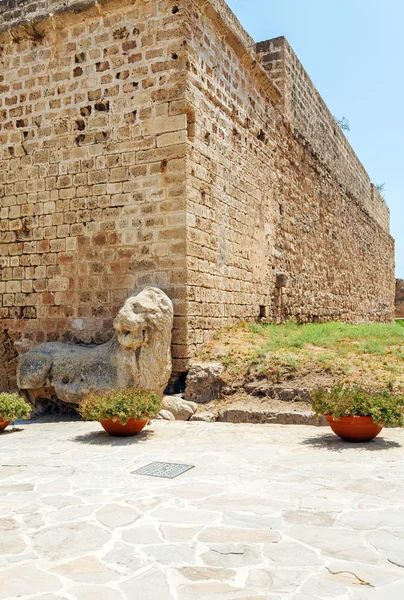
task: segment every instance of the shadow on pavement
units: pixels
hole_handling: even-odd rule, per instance
[[[26,421],[18,420],[15,424],[27,426],[37,424],[57,423],[72,422],[83,422],[80,416],[76,413],[65,413],[59,414],[55,413],[53,414],[38,416],[33,416],[30,420]]]
[[[0,432],[0,434],[2,437],[7,435],[23,431],[24,430],[15,426],[9,425],[4,431]]]
[[[78,435],[70,439],[71,441],[90,445],[121,446],[132,445],[149,441],[154,436],[154,432],[151,430],[144,430],[135,436],[119,437],[110,435],[103,430],[91,432],[84,434]]]
[[[333,452],[342,452],[353,448],[358,449],[362,449],[368,451],[379,451],[403,447],[400,443],[393,441],[384,439],[383,437],[378,437],[369,442],[357,443],[346,442],[342,440],[335,435],[331,434],[325,434],[325,435],[313,437],[307,439],[301,442],[302,445],[329,450]]]

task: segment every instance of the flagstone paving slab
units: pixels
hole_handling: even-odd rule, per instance
[[[136,438],[113,438],[92,423],[41,421],[23,424],[0,435],[0,600],[132,600],[136,598],[143,600],[262,600],[403,600],[404,594],[404,431],[385,430],[380,438],[367,445],[348,445],[329,433],[329,429],[304,426],[260,425],[193,422],[155,422]],[[134,471],[156,460],[192,464],[195,468],[173,480],[136,475]]]

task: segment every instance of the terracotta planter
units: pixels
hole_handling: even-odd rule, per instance
[[[132,418],[123,426],[120,422],[116,422],[112,420],[104,420],[100,421],[102,426],[110,435],[115,436],[132,436],[140,433],[147,424],[150,419],[139,420]]]
[[[325,415],[328,422],[334,433],[344,440],[350,442],[366,442],[370,441],[380,434],[383,428],[381,425],[374,423],[372,417],[368,416],[355,416],[341,417],[339,421],[335,421],[330,415]]]
[[[0,419],[0,432],[4,431],[7,426],[9,425],[10,421],[1,421]]]

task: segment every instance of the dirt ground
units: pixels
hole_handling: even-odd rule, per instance
[[[232,402],[237,400],[236,395],[244,391],[249,392],[248,385],[255,382],[261,382],[269,385],[307,390],[312,390],[342,383],[376,389],[390,389],[393,393],[404,394],[404,328],[398,324],[366,324],[354,325],[338,323],[309,324],[299,326],[293,322],[282,325],[243,324],[220,332],[201,352],[200,359],[222,362],[224,369],[224,396],[230,396]]]

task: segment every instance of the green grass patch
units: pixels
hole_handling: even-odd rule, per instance
[[[359,354],[370,354],[383,355],[393,346],[404,345],[404,328],[399,323],[387,324],[374,323],[370,324],[350,324],[330,322],[320,324],[314,323],[299,325],[291,320],[283,325],[251,324],[249,328],[252,334],[262,339],[259,352],[261,356],[271,351],[282,349],[297,349],[309,346],[324,348],[334,348],[339,347],[345,357],[348,349]]]
[[[389,324],[375,323],[350,324],[337,322],[298,324],[293,320],[280,325],[270,324],[244,323],[219,332],[213,341],[204,348],[203,355],[208,359],[222,361],[232,383],[236,379],[241,381],[246,377],[250,380],[255,377],[262,378],[275,382],[282,382],[298,378],[303,383],[307,380],[307,385],[325,375],[327,381],[341,382],[379,388],[391,385],[393,390],[404,389],[404,321],[397,321]]]

